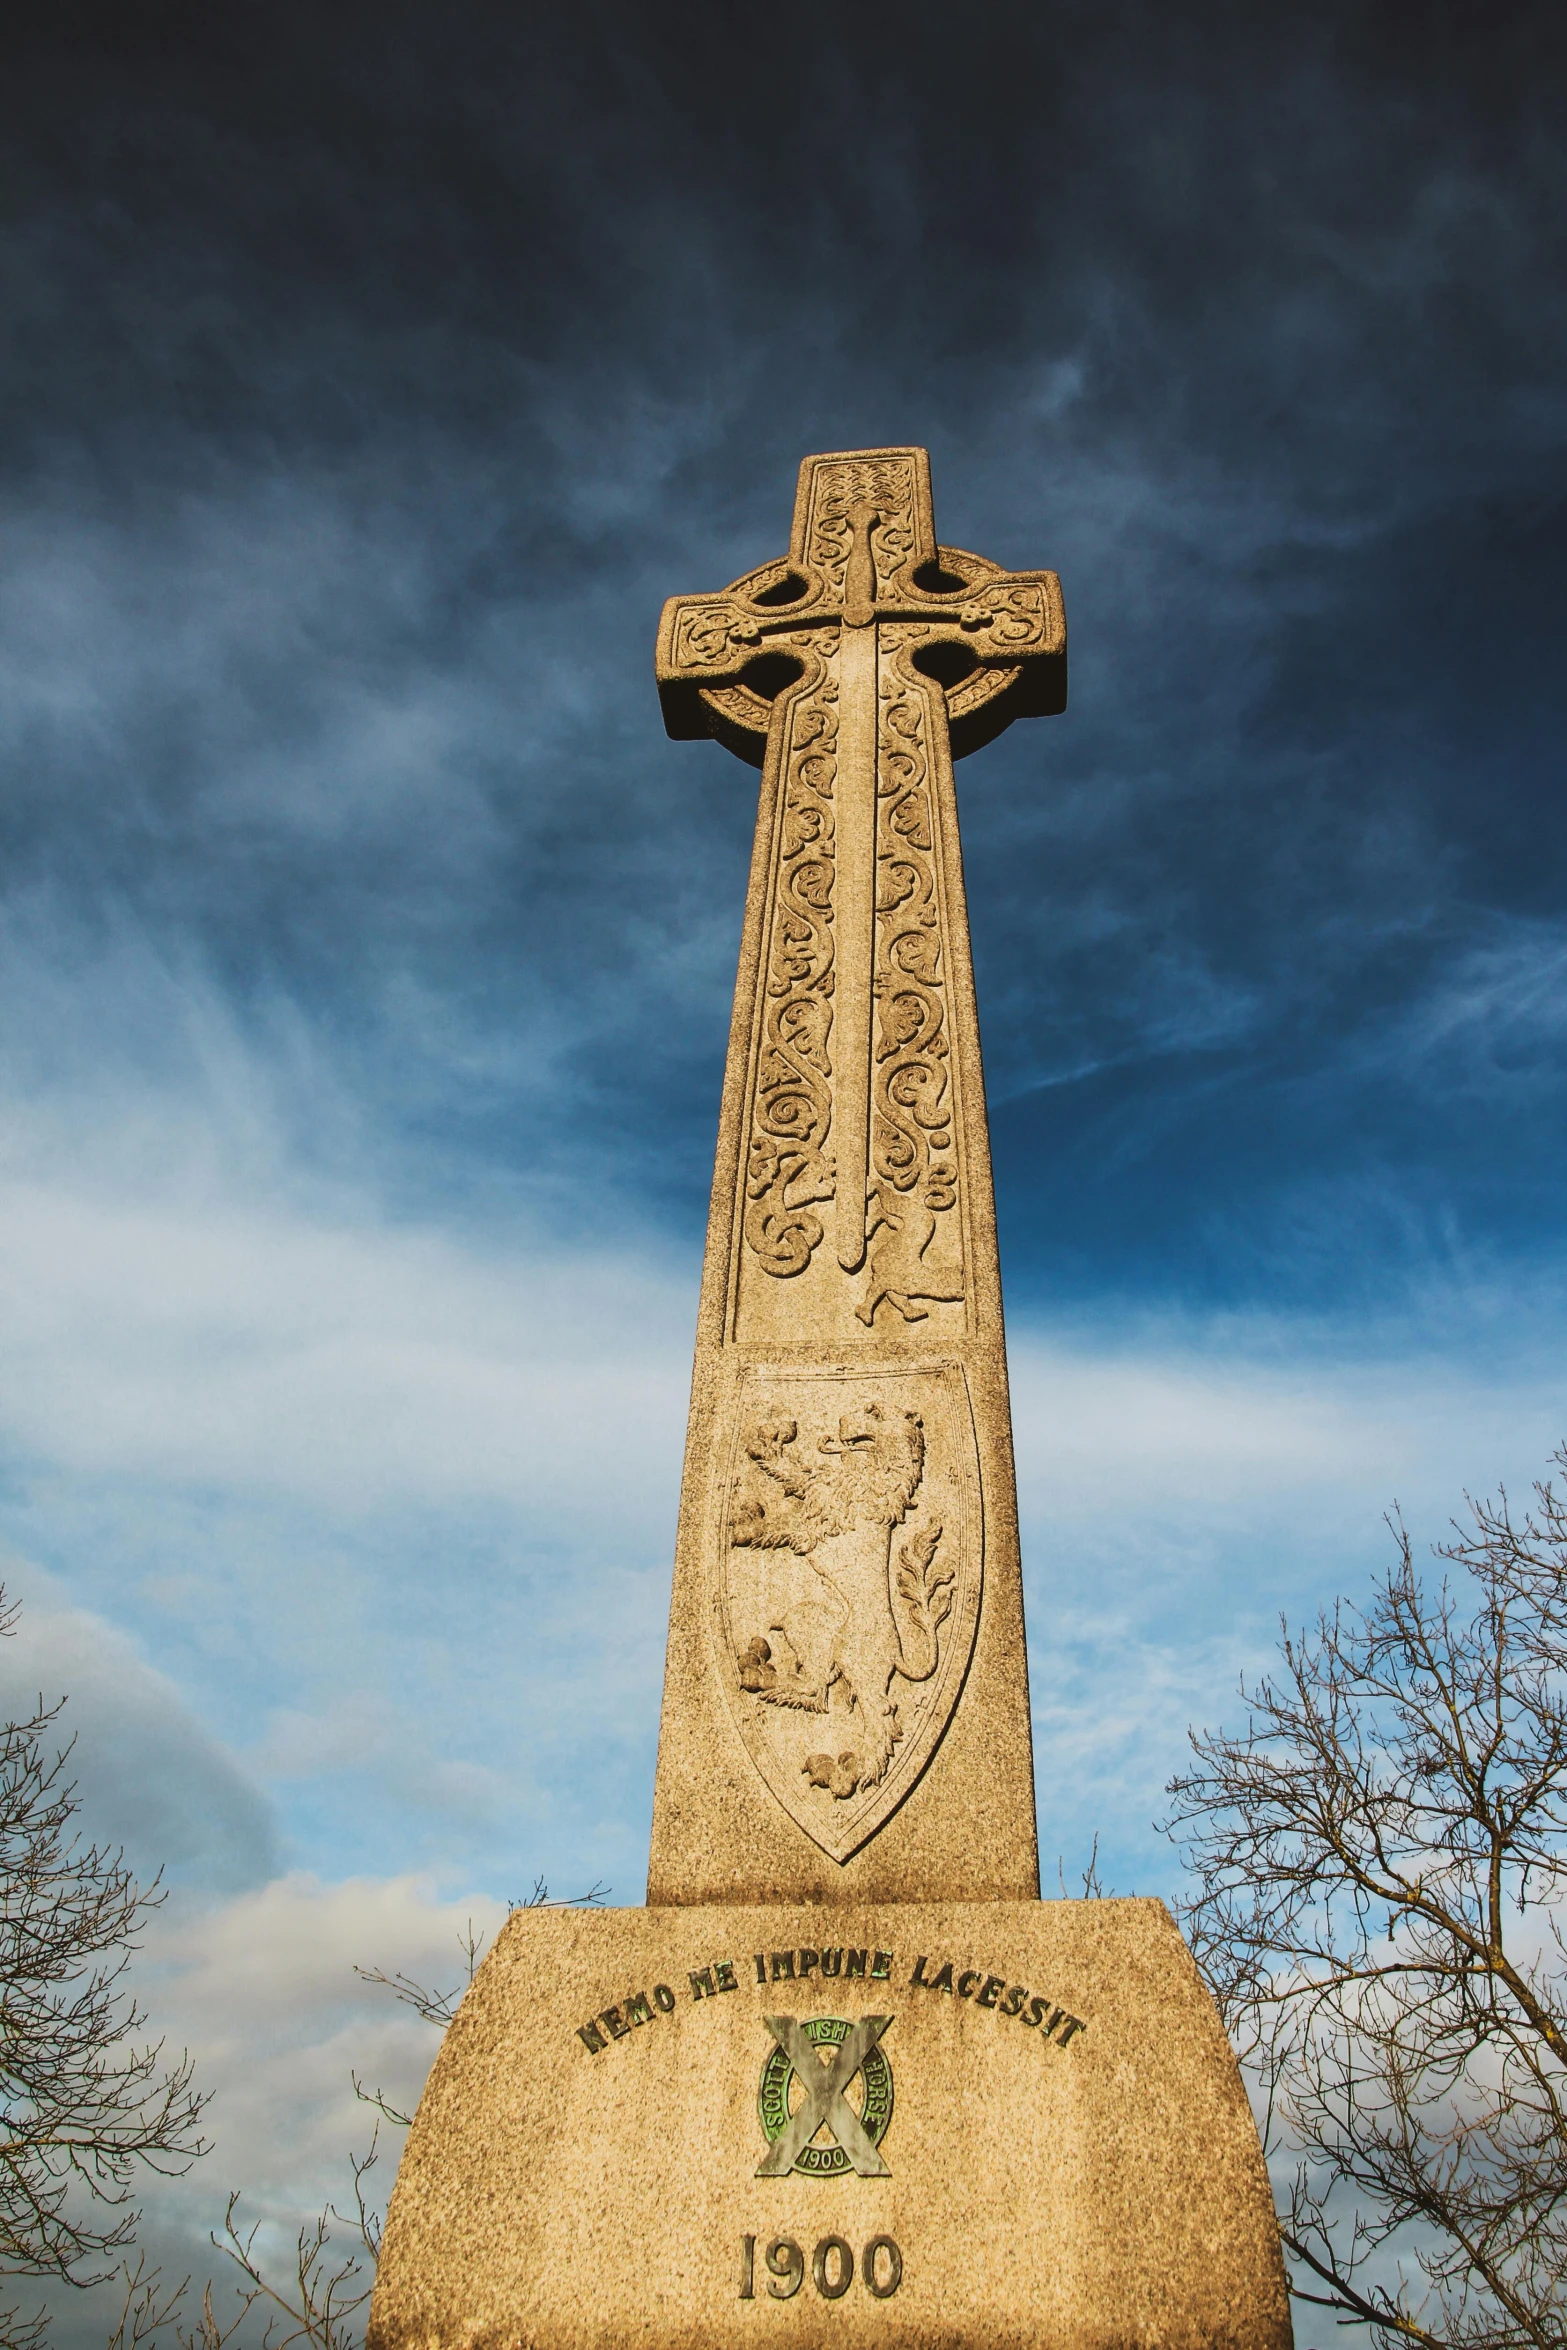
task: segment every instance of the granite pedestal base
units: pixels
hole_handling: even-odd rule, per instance
[[[1090,2350],[1288,2350],[1291,2336],[1278,2236],[1254,2124],[1214,2007],[1163,1904],[1148,1899],[1092,1902],[740,1906],[517,1913],[484,1963],[435,2064],[397,2177],[373,2307],[369,2350],[855,2350]]]

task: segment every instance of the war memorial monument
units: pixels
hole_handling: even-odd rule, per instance
[[[1289,2350],[1286,2282],[1258,2138],[1216,2010],[1162,1902],[1040,1899],[1016,1502],[994,1207],[952,764],[1016,719],[1065,707],[1065,631],[1059,581],[935,544],[927,455],[909,447],[806,458],[788,551],[717,593],[672,598],[658,630],[657,682],[671,735],[715,738],[762,771],[760,802],[721,1112],[677,1541],[646,1908],[517,1912],[481,1968],[436,2061],[397,2176],[373,2307],[370,2350],[816,2350],[827,2343],[905,2350]]]

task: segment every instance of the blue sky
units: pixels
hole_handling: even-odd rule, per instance
[[[60,9],[8,35],[7,351],[0,365],[0,1193],[0,1536],[27,1615],[0,1662],[8,1691],[69,1691],[87,1817],[177,1889],[146,1966],[153,2012],[204,2064],[219,2151],[158,2220],[178,2258],[241,2183],[276,2222],[342,2180],[350,2062],[415,2084],[427,2045],[355,1989],[351,1960],[429,1967],[536,1876],[641,1898],[695,1288],[756,785],[719,749],[664,740],[651,679],[661,598],[722,583],[784,546],[797,459],[812,448],[926,443],[943,539],[1064,577],[1074,662],[1068,714],[1021,727],[959,769],[1012,1350],[1044,1857],[1074,1879],[1097,1833],[1110,1883],[1170,1892],[1178,1872],[1152,1825],[1188,1724],[1222,1720],[1289,1613],[1365,1588],[1393,1500],[1431,1537],[1470,1488],[1527,1482],[1567,1430],[1562,1152],[1567,1075],[1567,812],[1560,747],[1567,417],[1560,22],[1549,9],[993,6],[961,31],[936,8],[799,9],[768,29],[694,7],[491,10]]]

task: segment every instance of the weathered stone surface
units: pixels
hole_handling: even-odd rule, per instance
[[[657,669],[673,733],[711,733],[764,768],[713,1189],[676,1560],[649,1878],[649,1900],[1032,1895],[1038,1890],[1029,1712],[1009,1409],[989,1151],[951,758],[1018,714],[1062,706],[1066,634],[1058,580],[936,545],[925,452],[899,449],[808,458],[801,467],[790,553],[715,596],[671,599],[661,622]]]
[[[406,2151],[383,2253],[371,2348],[728,2350],[731,2345],[901,2344],[912,2350],[1231,2345],[1286,2350],[1289,2332],[1279,2251],[1256,2133],[1211,2002],[1161,1903],[1110,1901],[697,1907],[514,1916],[447,2036]],[[758,2175],[771,2147],[758,2108],[777,2021],[890,2017],[877,2042],[890,2077],[891,2115],[873,2150],[886,2175]],[[853,2280],[836,2300],[823,2297],[812,2272],[817,2247],[836,2235],[854,2254]],[[866,2289],[863,2256],[879,2236],[896,2245],[902,2281],[883,2299]],[[800,2247],[804,2277],[787,2300],[766,2256],[780,2238]],[[896,2264],[882,2249],[874,2273],[884,2292]],[[774,1953],[789,1954],[795,1977],[772,1980]],[[827,2252],[823,2281],[836,2286],[846,2263]],[[751,2237],[751,2299],[741,2298],[746,2237]],[[848,2090],[856,2115],[867,2099],[863,2075]]]
[[[951,760],[1017,716],[1063,706],[1065,630],[1057,581],[935,545],[925,453],[907,448],[806,459],[789,553],[716,595],[671,600],[659,629],[658,680],[671,733],[714,736],[764,771],[712,1195],[678,1536],[646,1911],[518,1914],[482,1967],[434,2069],[397,2179],[372,2313],[370,2350],[712,2350],[762,2341],[1006,2350],[1012,2345],[1285,2350],[1291,2336],[1278,2238],[1256,2133],[1216,2012],[1162,1904],[1040,1902],[1010,1422],[991,1178]]]

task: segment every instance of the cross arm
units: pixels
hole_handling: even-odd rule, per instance
[[[1053,571],[1008,572],[964,550],[942,548],[939,557],[944,578],[963,584],[937,596],[928,593],[897,617],[925,623],[929,631],[912,655],[914,666],[944,685],[951,752],[960,758],[990,742],[1018,718],[1060,714],[1067,700],[1066,622],[1059,578]]]
[[[938,548],[934,561],[915,568],[908,563],[865,598],[864,624],[896,624],[913,666],[944,690],[952,753],[958,758],[992,740],[1017,717],[1057,714],[1066,702],[1066,628],[1058,575],[1049,571],[1010,572],[962,549]],[[716,594],[672,597],[664,605],[658,636],[655,671],[667,733],[675,740],[715,738],[752,765],[762,766],[775,699],[807,666],[800,653],[823,633],[856,624],[844,581],[823,566],[793,558],[767,564]],[[822,651],[836,638],[823,634]]]
[[[716,594],[672,597],[663,605],[654,664],[666,732],[675,740],[715,738],[753,766],[762,767],[773,703],[784,684],[801,674],[806,665],[785,641],[802,630],[838,624],[839,611],[823,597],[821,581],[784,558],[764,563]]]
[[[676,741],[715,737],[752,764],[762,765],[773,696],[778,692],[777,666],[789,657],[769,649],[768,639],[789,627],[792,617],[755,604],[743,591],[752,584],[749,579],[718,595],[672,597],[666,602],[660,619],[656,656],[657,683],[667,734]],[[801,663],[788,659],[788,674],[799,674]]]

